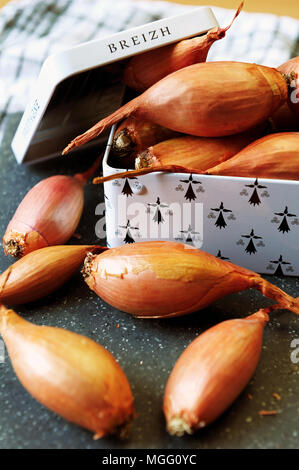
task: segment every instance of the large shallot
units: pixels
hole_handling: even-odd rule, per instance
[[[109,116],[100,121],[83,134],[77,137],[64,149],[63,154],[67,153],[73,148],[84,144],[97,136],[107,128],[125,118],[132,116],[138,119],[147,120],[176,131],[197,136],[210,137],[218,137],[240,133],[247,130],[264,121],[274,113],[287,99],[288,91],[287,82],[283,75],[275,69],[255,64],[228,61],[226,62],[214,62],[195,64],[177,71],[165,77],[142,94],[126,104]]]
[[[220,259],[201,250],[180,243],[161,241],[141,242],[110,249],[98,255],[88,254],[84,264],[83,273],[86,281],[90,288],[94,291],[108,303],[117,308],[138,317],[155,318],[161,318],[178,316],[202,309],[224,296],[233,293],[253,288],[260,291],[264,295],[277,301],[282,307],[299,314],[299,301],[293,298],[274,285],[270,283],[254,272]]]

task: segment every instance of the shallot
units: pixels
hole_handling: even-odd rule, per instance
[[[260,291],[265,296],[275,300],[283,307],[299,314],[299,301],[293,298],[274,285],[270,283],[254,272],[225,261],[194,247],[175,242],[157,241],[151,241],[126,245],[110,249],[98,255],[88,254],[84,263],[83,274],[88,285],[94,292],[112,306],[137,317],[154,318],[163,318],[184,315],[204,308],[226,295],[252,288]]]
[[[287,99],[288,91],[287,82],[283,75],[275,69],[255,64],[228,61],[226,62],[213,62],[196,64],[186,67],[167,76],[140,95],[127,103],[109,116],[101,120],[90,129],[76,138],[63,150],[63,154],[68,153],[72,148],[82,145],[101,134],[107,128],[125,118],[130,117],[150,121],[178,132],[205,137],[218,137],[240,133],[249,129],[263,122],[277,110]]]
[[[205,427],[214,421],[231,405],[247,384],[255,371],[258,364],[261,352],[264,327],[269,318],[267,312],[268,308],[242,319],[235,319],[222,322],[204,332],[191,342],[178,359],[168,379],[164,394],[163,410],[165,415],[168,432],[173,435],[181,436],[185,433],[191,434],[195,431]]]
[[[32,188],[25,196],[19,205],[13,217],[9,223],[3,238],[3,246],[5,253],[15,257],[21,257],[35,250],[48,246],[64,244],[74,233],[78,225],[82,214],[84,202],[84,193],[83,189],[84,185],[98,167],[102,157],[101,155],[90,168],[90,169],[81,174],[76,174],[74,177],[65,175],[58,175],[52,176],[41,181]]]
[[[0,332],[5,343],[14,369],[18,378],[27,391],[38,401],[67,420],[94,432],[94,439],[100,438],[108,434],[115,433],[125,437],[130,422],[134,415],[134,409],[133,398],[129,383],[124,372],[111,354],[104,348],[94,341],[84,336],[59,328],[34,325],[18,316],[13,310],[9,310],[0,305]]]
[[[104,247],[85,245],[65,245],[60,246],[46,247],[34,251],[23,257],[7,268],[0,276],[0,302],[10,305],[14,305],[21,304],[33,301],[43,297],[53,292],[61,286],[73,275],[78,271],[87,253],[95,251],[98,252],[105,249]]]

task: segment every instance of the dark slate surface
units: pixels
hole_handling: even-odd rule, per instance
[[[85,335],[97,341],[110,350],[121,364],[131,384],[135,399],[138,416],[134,422],[129,440],[123,442],[111,437],[94,442],[91,433],[65,421],[40,405],[24,390],[15,375],[7,355],[4,364],[0,364],[0,448],[49,448],[53,449],[66,448],[110,449],[119,448],[169,448],[204,449],[229,448],[299,448],[299,401],[298,397],[299,377],[299,364],[291,363],[291,341],[299,336],[299,319],[291,313],[283,311],[277,312],[265,330],[263,352],[258,368],[251,382],[230,409],[212,426],[192,436],[177,438],[167,436],[161,407],[164,387],[170,371],[185,346],[204,330],[222,320],[247,315],[268,304],[268,300],[255,291],[249,291],[227,297],[205,310],[188,316],[170,320],[138,320],[109,306],[91,292],[79,274],[51,296],[29,305],[17,307],[16,311],[32,322],[66,328]],[[0,156],[0,230],[2,234],[21,199],[30,188],[42,178],[59,173],[72,174],[85,169],[95,156],[91,154],[71,157],[30,167],[18,166],[10,149],[10,143],[18,121],[18,116],[10,124]],[[81,242],[73,239],[73,243],[96,243],[94,228],[98,216],[94,215],[95,207],[104,198],[101,189],[89,183],[86,187],[86,207],[78,230],[83,236]],[[299,296],[299,278],[278,278],[267,276],[268,279],[294,296]],[[262,409],[275,409],[279,413],[275,416],[261,417],[257,412]],[[0,271],[7,268],[11,261],[0,253]],[[276,392],[281,396],[280,402],[271,395]]]

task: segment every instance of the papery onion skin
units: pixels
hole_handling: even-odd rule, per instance
[[[100,251],[106,248],[89,245],[65,245],[59,246],[47,247],[34,251],[23,257],[10,266],[0,276],[0,302],[9,305],[16,305],[34,301],[47,295],[53,292],[61,286],[74,274],[78,271],[87,253],[94,250]]]
[[[214,62],[195,64],[177,71],[165,77],[143,93],[97,124],[83,134],[77,137],[63,150],[63,154],[67,153],[73,148],[81,145],[98,136],[103,131],[115,123],[129,116],[152,122],[182,133],[205,137],[219,137],[241,133],[263,122],[275,112],[287,99],[287,84],[282,74],[275,69],[255,64],[228,61],[226,62]]]
[[[281,73],[286,74],[295,73],[296,77],[294,81],[291,84],[289,95],[288,104],[299,120],[299,56],[294,58],[293,58],[278,67],[278,69]],[[295,87],[292,86],[295,84]]]
[[[299,302],[262,278],[254,272],[222,260],[201,250],[180,243],[161,241],[141,242],[110,249],[100,255],[88,256],[84,263],[83,274],[89,287],[108,303],[114,307],[138,317],[155,318],[175,317],[205,308],[213,302],[226,295],[251,288],[259,290],[265,295],[276,300],[290,310],[299,313]]]
[[[4,340],[15,371],[21,383],[33,397],[45,406],[68,420],[94,432],[95,439],[111,433],[120,432],[128,424],[134,415],[133,398],[129,383],[123,371],[110,353],[104,348],[87,337],[59,328],[33,325],[20,317],[13,311],[0,306],[0,332]]]
[[[225,37],[226,32],[231,26],[235,19],[239,14],[243,6],[243,1],[239,7],[232,21],[228,27],[224,28],[213,28],[204,35],[180,41],[177,43],[162,47],[136,55],[130,59],[124,69],[123,78],[125,84],[130,87],[140,92],[142,92],[169,74],[180,69],[196,63],[205,62],[210,48],[214,42]]]
[[[180,436],[186,433],[192,434],[196,430],[203,428],[216,420],[233,402],[241,392],[249,381],[257,367],[261,352],[264,326],[269,316],[261,311],[244,319],[235,319],[222,322],[204,332],[199,336],[186,348],[177,361],[169,377],[165,390],[163,408],[169,433]]]
[[[206,174],[242,177],[269,178],[291,180],[299,180],[299,132],[284,132],[266,136],[250,144],[229,160],[209,169]]]

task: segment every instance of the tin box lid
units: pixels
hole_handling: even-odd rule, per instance
[[[31,163],[59,156],[65,145],[77,135],[83,132],[104,116],[108,115],[120,106],[124,95],[125,87],[121,80],[121,60],[142,52],[176,42],[180,40],[204,33],[219,25],[210,7],[200,7],[185,13],[143,25],[103,38],[87,42],[49,56],[44,63],[34,86],[32,94],[12,142],[12,148],[18,163]],[[104,134],[101,138],[106,139],[108,134]],[[94,141],[88,145],[95,145]]]

